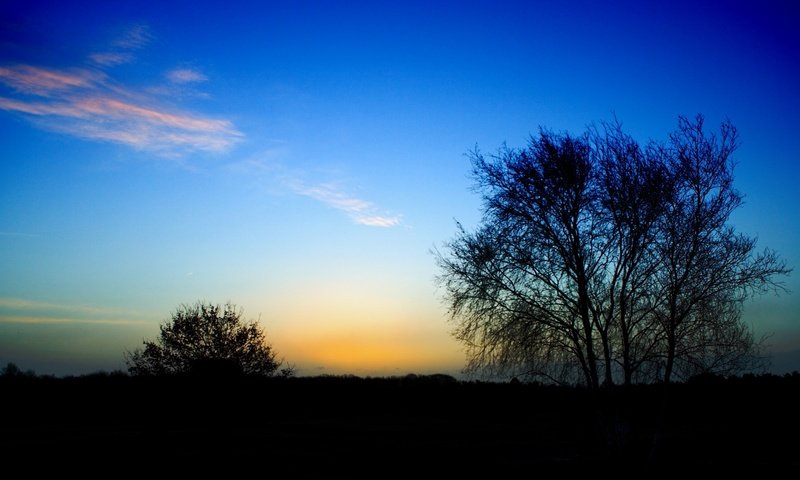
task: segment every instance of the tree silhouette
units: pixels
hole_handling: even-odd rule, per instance
[[[757,346],[751,331],[741,321],[741,304],[753,294],[783,288],[775,279],[790,270],[770,249],[757,254],[755,239],[736,232],[727,222],[731,213],[740,206],[742,197],[733,187],[733,164],[730,158],[736,147],[736,130],[728,121],[722,124],[719,137],[704,132],[702,115],[693,120],[680,117],[678,128],[665,143],[651,142],[643,147],[625,132],[618,122],[593,127],[580,137],[543,130],[523,150],[503,149],[488,158],[476,150],[471,155],[477,190],[483,194],[484,217],[476,232],[467,232],[459,223],[457,236],[445,246],[448,253],[435,252],[447,303],[456,327],[453,335],[467,345],[469,358],[467,370],[546,378],[560,382],[579,382],[595,388],[605,384],[674,379],[702,372],[729,372],[745,365]]]
[[[674,173],[673,186],[665,200],[666,214],[662,216],[661,234],[656,246],[656,253],[662,261],[659,276],[660,295],[663,301],[655,312],[665,340],[664,381],[670,381],[677,367],[688,375],[717,370],[713,364],[728,365],[727,357],[738,358],[749,349],[747,339],[753,336],[739,321],[741,303],[751,295],[773,287],[772,277],[789,271],[773,250],[756,253],[756,239],[736,232],[728,223],[729,216],[742,204],[743,197],[733,186],[733,167],[730,157],[737,147],[737,131],[728,121],[722,124],[719,137],[705,133],[702,116],[693,122],[681,117],[678,130],[671,135],[668,149],[663,150],[667,164]]]
[[[182,305],[173,313],[171,321],[161,324],[159,338],[154,341],[144,341],[144,348],[128,353],[125,358],[131,375],[160,375],[183,374],[212,375],[234,375],[238,374],[272,376],[282,365],[271,345],[265,342],[264,334],[256,322],[247,323],[242,320],[242,312],[229,302],[223,306],[200,302]],[[284,368],[281,372],[285,375],[291,374],[291,368]]]
[[[0,369],[0,377],[27,377],[31,378],[36,377],[36,373],[32,370],[22,371],[16,364],[12,362],[8,362],[6,366]]]

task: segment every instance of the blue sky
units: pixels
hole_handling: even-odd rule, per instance
[[[480,200],[470,189],[468,150],[521,146],[540,126],[579,134],[591,123],[617,117],[638,140],[665,139],[681,115],[703,114],[712,127],[728,117],[740,131],[737,183],[747,202],[733,217],[737,228],[780,252],[793,268],[800,264],[799,162],[800,146],[800,9],[791,2],[291,2],[62,2],[6,1],[0,7],[0,272],[0,358],[43,373],[72,374],[124,367],[122,351],[138,347],[179,304],[199,300],[237,303],[249,318],[260,320],[277,350],[305,374],[340,373],[375,375],[415,372],[458,372],[464,361],[433,280],[436,272],[431,250],[455,234],[454,218],[471,227],[479,220]],[[778,370],[800,369],[800,284],[795,273],[786,280],[792,294],[761,297],[746,307],[745,319],[769,337]]]

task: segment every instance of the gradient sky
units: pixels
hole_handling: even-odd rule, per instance
[[[480,199],[472,191],[466,152],[476,146],[489,153],[504,144],[520,148],[540,126],[580,134],[590,123],[618,118],[638,140],[665,139],[681,115],[703,114],[712,128],[728,117],[740,130],[737,183],[747,202],[733,217],[737,228],[780,252],[792,267],[800,266],[800,12],[796,2],[363,2],[108,2],[3,0],[0,13],[0,365],[11,360],[24,369],[60,375],[124,368],[123,351],[137,348],[179,304],[201,300],[239,304],[248,319],[259,319],[277,351],[306,375],[326,373],[381,375],[459,371],[465,361],[433,279],[437,273],[431,250],[454,236],[456,219],[472,229],[480,218]],[[800,369],[800,274],[786,279],[791,294],[764,296],[746,306],[745,317],[760,334],[769,334],[777,371]]]

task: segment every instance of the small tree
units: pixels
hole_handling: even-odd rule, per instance
[[[283,362],[276,359],[276,354],[271,345],[266,343],[264,334],[256,322],[247,323],[242,320],[242,311],[229,302],[223,306],[200,302],[181,305],[172,315],[171,321],[161,325],[159,338],[155,341],[144,341],[144,348],[126,354],[126,362],[131,375],[216,374],[238,374],[272,376],[281,366]],[[284,375],[291,371],[290,367],[281,370]]]

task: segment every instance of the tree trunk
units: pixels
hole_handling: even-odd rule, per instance
[[[622,354],[624,381],[624,385],[630,386],[632,382],[632,373],[630,335],[627,319],[627,310],[624,303],[627,299],[621,298],[620,307],[620,331],[622,338]]]
[[[664,383],[666,384],[670,383],[674,365],[676,347],[675,340],[675,336],[674,329],[671,325],[668,334],[668,345],[666,365],[665,364]]]
[[[603,383],[604,386],[610,386],[614,384],[612,370],[612,354],[611,349],[608,338],[608,333],[609,332],[605,331],[601,333],[601,339],[604,351],[603,352],[605,365],[604,372],[605,377]]]
[[[597,368],[597,359],[593,344],[592,324],[589,311],[587,282],[582,271],[579,271],[577,276],[578,282],[578,305],[583,327],[587,365],[589,369],[590,382],[589,387],[595,389],[599,388],[599,382]]]

